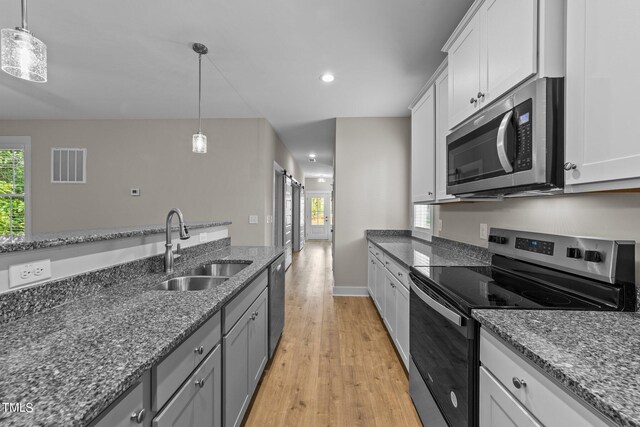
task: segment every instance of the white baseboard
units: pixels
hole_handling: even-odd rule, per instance
[[[332,289],[333,296],[338,296],[361,297],[365,297],[369,296],[368,287],[361,287],[339,286],[334,285]]]

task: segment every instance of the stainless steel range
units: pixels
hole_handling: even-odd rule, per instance
[[[493,253],[491,265],[486,267],[411,267],[410,324],[410,393],[424,426],[446,426],[455,427],[476,426],[478,422],[478,338],[479,326],[470,314],[475,308],[516,309],[634,311],[636,306],[635,271],[635,242],[553,235],[492,228],[489,238],[489,250]]]

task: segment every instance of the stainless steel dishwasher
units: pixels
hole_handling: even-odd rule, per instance
[[[269,267],[268,299],[269,307],[268,313],[269,319],[268,323],[269,331],[269,357],[271,360],[283,331],[285,320],[285,257],[283,254],[274,262]]]

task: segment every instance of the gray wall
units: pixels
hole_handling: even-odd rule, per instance
[[[273,160],[287,166],[297,179],[303,180],[298,166],[265,119],[204,119],[203,130],[208,135],[208,153],[204,155],[191,153],[191,136],[194,132],[195,120],[42,120],[0,121],[0,136],[31,136],[32,154],[32,232],[41,232],[84,229],[163,223],[170,207],[180,207],[188,221],[231,220],[230,233],[234,244],[269,244],[271,240],[271,224],[266,224],[266,215],[272,215]],[[51,184],[51,147],[87,148],[87,184]],[[248,215],[259,215],[259,225],[248,225]],[[128,193],[132,187],[140,188],[141,197],[132,197]]]
[[[365,233],[365,229],[405,229],[409,228],[410,184],[410,118],[339,118],[336,122],[334,193],[334,243],[335,247],[334,266],[334,288],[355,287],[366,288],[367,276],[367,255]]]
[[[594,193],[590,194],[569,195],[515,199],[497,202],[467,203],[436,206],[435,221],[437,231],[438,218],[442,220],[442,231],[435,233],[439,236],[480,246],[487,247],[487,241],[479,238],[480,223],[486,223],[490,227],[499,227],[560,234],[579,235],[619,239],[629,239],[640,242],[640,193]],[[640,246],[636,245],[636,282],[640,284]]]

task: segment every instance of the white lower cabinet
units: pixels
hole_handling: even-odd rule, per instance
[[[383,254],[380,250],[374,246],[374,250],[368,253],[368,280],[369,291],[387,330],[407,370],[409,369],[409,305],[408,272],[402,268],[387,255]]]
[[[479,401],[480,427],[529,426],[565,427],[570,426],[592,426],[601,427],[614,425],[587,404],[555,382],[496,337],[481,327],[480,342],[480,382]]]
[[[224,401],[224,426],[239,426],[242,422],[252,396],[260,379],[268,358],[267,336],[268,318],[267,307],[268,291],[266,288],[244,313],[233,327],[223,338],[224,359],[223,363],[224,377],[223,389]]]
[[[187,380],[164,408],[153,420],[153,427],[175,427],[179,426],[190,427],[202,427],[207,426],[218,427],[222,424],[221,371],[221,348],[219,344],[211,353],[202,364]]]
[[[514,396],[496,379],[484,367],[480,367],[480,394],[479,425],[482,427],[516,427],[535,426],[540,427],[541,425],[526,408],[522,406]]]

